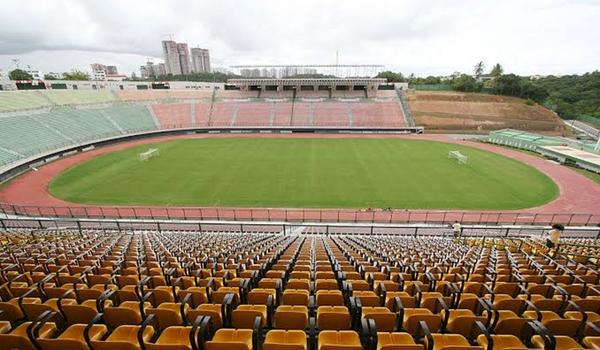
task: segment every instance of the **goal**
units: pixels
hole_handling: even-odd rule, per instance
[[[457,160],[459,164],[467,164],[468,162],[468,156],[464,155],[459,151],[449,151],[448,156],[450,158],[456,159]]]
[[[143,161],[147,160],[152,157],[161,155],[158,149],[151,148],[144,152],[140,153],[138,153],[138,160]]]

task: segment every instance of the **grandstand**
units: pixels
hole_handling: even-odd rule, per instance
[[[539,147],[555,145],[562,145],[565,141],[559,138],[552,137],[516,130],[508,129],[504,129],[491,132],[488,137],[484,138],[486,142],[534,151]]]
[[[589,237],[565,239],[563,255],[555,256],[539,239],[518,237],[484,237],[474,234],[454,241],[437,233],[415,236],[387,230],[385,235],[339,234],[322,235],[303,227],[290,234],[273,232],[274,227],[259,224],[252,229],[265,232],[228,232],[228,225],[212,226],[214,231],[197,232],[84,230],[54,229],[34,232],[23,228],[1,232],[12,243],[0,247],[2,275],[0,347],[8,349],[65,349],[75,343],[82,349],[183,349],[297,350],[428,349],[572,349],[597,348],[599,342],[600,296],[599,273],[590,257],[600,255],[598,241]]]
[[[247,83],[233,81],[230,85],[238,88],[231,90],[172,90],[168,89],[126,90],[89,89],[85,90],[48,90],[0,92],[0,132],[4,138],[0,141],[0,167],[40,154],[102,139],[150,131],[197,128],[237,129],[241,128],[266,129],[290,128],[335,130],[340,128],[363,130],[380,130],[402,132],[422,132],[421,128],[407,127],[406,118],[396,92],[392,90],[377,91],[377,86],[383,82],[376,79],[350,79],[318,80],[302,79],[298,81],[277,80],[279,90],[267,89],[270,80],[251,80],[265,85],[265,91],[253,91]],[[297,90],[302,97],[298,97],[294,91],[284,89],[284,84],[299,84]],[[355,84],[366,87],[370,94],[377,97],[365,98],[365,89],[354,90]],[[328,87],[327,91],[319,90],[320,86]],[[346,87],[338,91],[339,86]]]
[[[518,130],[508,129],[499,130],[493,131],[487,136],[480,138],[480,141],[532,151],[537,151],[540,147],[555,146],[568,146],[575,149],[595,153],[600,153],[595,147],[595,142],[584,141],[561,137],[555,137]]]
[[[40,92],[54,104],[59,105],[97,104],[108,103],[116,100],[116,99],[112,92],[107,90],[79,90],[75,91],[61,90],[48,90]]]
[[[181,103],[175,103],[171,104],[158,104],[150,105],[159,122],[160,127],[164,129],[175,128],[183,128],[192,127],[192,109],[195,104]]]
[[[0,116],[0,166],[5,165],[20,159],[62,148],[105,138],[159,129],[146,106],[142,105],[115,103],[108,107],[80,109],[74,109],[70,107],[55,107],[49,112],[26,115],[14,115]]]
[[[21,91],[17,92],[0,92],[0,112],[4,112],[21,110],[28,109],[36,109],[51,106],[51,102],[45,98],[42,94],[36,91]]]

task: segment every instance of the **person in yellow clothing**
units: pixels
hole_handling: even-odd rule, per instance
[[[559,243],[561,235],[564,230],[564,226],[561,224],[553,224],[551,229],[548,233],[548,235],[546,239],[546,246],[549,248],[554,250],[553,256],[556,256],[558,252],[559,247]]]

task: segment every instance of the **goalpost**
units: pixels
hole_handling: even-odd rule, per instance
[[[152,157],[161,155],[158,149],[151,148],[144,152],[140,153],[138,153],[138,160],[143,161],[147,160]]]
[[[468,162],[468,156],[464,155],[458,151],[449,151],[448,156],[449,158],[453,158],[457,160],[459,164],[467,164]]]

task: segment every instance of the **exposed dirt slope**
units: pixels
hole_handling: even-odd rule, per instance
[[[551,111],[537,104],[529,105],[522,99],[511,97],[483,94],[450,92],[410,91],[408,95],[409,104],[416,121],[417,125],[424,126],[428,131],[469,132],[485,132],[498,129],[511,128],[549,134],[561,134],[565,131],[561,120]]]

